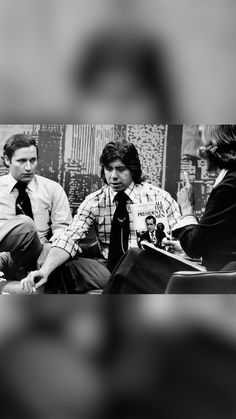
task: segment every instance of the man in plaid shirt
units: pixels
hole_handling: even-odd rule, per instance
[[[156,186],[143,182],[142,172],[138,153],[134,145],[128,141],[115,141],[107,144],[104,149],[100,158],[101,170],[101,176],[104,181],[104,186],[99,190],[89,195],[80,206],[72,222],[54,243],[42,268],[38,271],[31,272],[26,278],[21,281],[22,287],[25,291],[31,293],[47,282],[50,274],[50,279],[46,287],[47,292],[74,293],[83,293],[92,289],[105,288],[111,273],[105,265],[108,258],[113,218],[118,205],[116,199],[119,194],[125,192],[126,200],[126,208],[129,224],[129,230],[127,240],[127,249],[137,247],[137,237],[130,205],[135,204],[155,202],[162,199],[165,209],[170,231],[181,217],[178,205],[168,193]],[[103,260],[89,259],[81,256],[80,241],[85,238],[92,226],[95,229]]]

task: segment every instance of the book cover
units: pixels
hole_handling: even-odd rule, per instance
[[[152,202],[141,204],[142,203],[135,204],[131,204],[131,210],[133,218],[134,226],[135,231],[136,230],[138,246],[142,240],[146,240],[151,242],[157,247],[162,247],[161,241],[165,237],[169,235],[169,228],[165,206],[164,200],[160,199],[158,201]]]

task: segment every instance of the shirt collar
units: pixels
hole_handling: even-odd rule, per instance
[[[135,199],[135,185],[133,181],[125,191],[126,194],[133,203]]]
[[[11,193],[18,181],[16,181],[16,180],[11,174],[10,172],[8,175],[9,178],[8,183],[9,189],[9,193]],[[36,183],[36,177],[34,176],[32,180],[31,180],[27,186],[28,189],[32,191],[34,190]]]
[[[8,186],[8,192],[11,193],[17,182],[15,179],[11,174],[10,172],[7,176],[8,176],[7,182]]]
[[[219,174],[217,178],[216,179],[215,184],[214,182],[213,188],[214,188],[223,180],[227,173],[227,170],[226,169],[222,169]]]
[[[125,191],[124,191],[129,198],[132,202],[135,200],[135,191],[134,193],[135,185],[133,181]],[[118,192],[114,192],[114,191],[111,187],[110,190],[112,202],[114,202],[114,200]]]
[[[34,176],[30,182],[28,183],[27,187],[30,191],[34,191],[36,186],[37,180],[36,175],[34,175]]]
[[[149,232],[150,234],[155,233],[157,229],[156,230],[156,226],[155,229],[151,232],[150,230]]]

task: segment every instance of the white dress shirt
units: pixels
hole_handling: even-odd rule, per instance
[[[51,230],[52,234],[50,241],[53,242],[71,222],[72,218],[68,200],[64,190],[61,185],[56,182],[36,174],[33,179],[28,183],[26,190],[30,198],[34,220],[40,239],[44,243]],[[15,186],[17,182],[10,173],[6,175],[0,176],[0,228],[6,220],[10,219],[16,215],[15,207],[16,199],[19,193]]]

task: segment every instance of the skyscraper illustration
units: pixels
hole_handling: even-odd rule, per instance
[[[207,167],[204,161],[197,156],[197,150],[201,143],[199,128],[199,125],[191,125],[189,126],[183,125],[182,151],[180,173],[180,180],[183,181],[184,179],[184,171],[189,172],[190,180],[193,186],[196,200],[195,207],[195,214],[199,217],[201,217],[205,210],[205,206],[212,188],[215,181],[216,175],[207,171]]]
[[[41,124],[38,133],[38,142],[39,154],[40,158],[38,167],[40,172],[46,177],[62,184],[63,182],[64,161],[65,139],[65,133],[66,125],[52,124]]]

